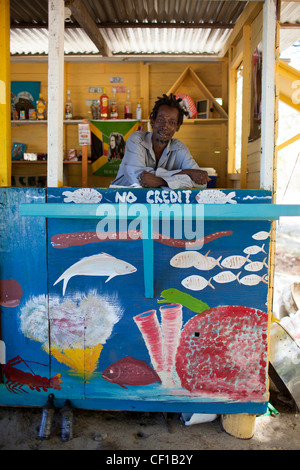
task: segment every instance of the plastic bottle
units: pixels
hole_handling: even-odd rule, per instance
[[[38,436],[41,439],[48,439],[50,436],[53,419],[54,415],[55,409],[53,401],[54,399],[54,395],[49,393],[48,400],[46,403],[43,407],[42,417],[39,431]]]
[[[130,91],[131,90],[127,89],[127,95],[124,108],[124,118],[127,119],[132,119],[132,112],[130,95]]]
[[[40,120],[45,120],[46,118],[46,103],[42,96],[41,92],[39,95],[39,99],[37,101],[37,119]]]
[[[136,109],[136,120],[142,120],[142,110],[140,101],[138,101]]]
[[[73,118],[73,106],[72,101],[70,95],[70,90],[67,90],[67,97],[65,105],[65,119],[68,120]]]
[[[73,437],[73,412],[70,400],[67,399],[65,403],[63,408],[61,410],[62,417],[61,432],[61,440],[65,442],[71,440]]]
[[[113,119],[118,119],[118,108],[116,96],[116,90],[114,87],[112,90],[112,96],[110,104],[110,118]]]
[[[109,112],[109,99],[106,93],[106,91],[104,87],[103,89],[103,93],[100,98],[100,119],[105,120],[109,119],[108,118]]]
[[[22,101],[20,105],[20,114],[19,118],[20,120],[24,120],[26,119],[26,115],[25,106],[24,102]]]

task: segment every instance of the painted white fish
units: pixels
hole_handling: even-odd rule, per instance
[[[248,271],[260,271],[264,267],[268,267],[266,260],[268,258],[265,258],[262,262],[258,261],[252,262],[246,265],[245,265],[244,269]]]
[[[267,254],[265,250],[264,251],[265,244],[261,245],[263,246],[253,245],[248,247],[243,250],[244,253],[252,255],[256,254],[260,252]]]
[[[202,255],[196,251],[186,251],[176,254],[170,261],[170,265],[174,267],[181,268],[186,268],[194,266],[198,259],[199,259],[204,256]]]
[[[232,282],[235,280],[239,280],[239,277],[241,273],[241,271],[236,275],[230,271],[224,271],[219,273],[213,277],[213,280],[218,283],[227,283]]]
[[[222,261],[221,265],[226,268],[234,269],[238,269],[242,267],[249,259],[250,254],[247,255],[249,256],[245,257],[240,255],[233,255],[226,258]]]
[[[84,203],[96,203],[94,204],[100,203],[102,196],[103,195],[93,188],[80,188],[73,191],[65,191],[62,193],[65,197],[63,201],[68,203],[70,202],[79,203],[77,204]]]
[[[181,284],[186,288],[191,290],[196,291],[202,290],[208,286],[209,286],[214,289],[216,288],[210,283],[210,282],[212,278],[208,280],[201,276],[196,275],[192,275],[182,280]]]
[[[53,285],[55,285],[63,279],[63,294],[64,296],[68,282],[71,277],[79,275],[92,276],[108,276],[105,282],[107,282],[114,277],[118,275],[123,275],[132,273],[137,270],[134,266],[122,260],[118,259],[111,255],[104,253],[85,257],[68,268],[56,281]]]
[[[249,274],[251,275],[247,275],[242,278],[238,280],[240,284],[242,284],[246,286],[253,286],[259,284],[261,281],[267,284],[268,284],[267,280],[266,279],[266,274],[265,274],[262,276],[261,276],[254,274]]]
[[[199,270],[210,270],[214,268],[214,267],[218,265],[221,268],[220,264],[219,264],[222,257],[222,256],[216,259],[212,257],[208,257],[207,255],[209,254],[210,250],[209,250],[204,257],[202,254],[196,262],[195,261],[194,267]]]
[[[269,236],[270,238],[270,233],[265,231],[260,231],[252,235],[252,239],[253,238],[256,240],[264,240],[268,238]]]
[[[228,203],[235,204],[238,202],[232,199],[236,196],[236,192],[231,192],[227,194],[219,190],[201,190],[195,197],[198,203],[207,204],[224,204]]]

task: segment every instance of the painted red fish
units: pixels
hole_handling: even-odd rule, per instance
[[[22,287],[17,280],[13,279],[5,279],[0,281],[0,305],[4,307],[15,307],[20,304],[20,300],[23,295]]]
[[[129,385],[146,385],[161,381],[157,374],[146,362],[142,360],[138,360],[130,356],[126,356],[113,364],[106,368],[102,374],[103,378],[108,381],[119,385],[123,388],[127,389],[124,384]]]
[[[260,310],[241,306],[221,306],[212,308],[191,318],[186,324],[182,331],[176,357],[176,369],[180,379],[182,387],[194,393],[198,393],[212,397],[221,397],[242,400],[266,400],[267,354],[268,314]]]

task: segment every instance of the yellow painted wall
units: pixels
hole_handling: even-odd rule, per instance
[[[168,63],[156,62],[146,65],[139,63],[124,63],[120,62],[108,63],[69,62],[65,63],[65,91],[70,90],[74,108],[73,112],[76,119],[86,118],[91,119],[91,111],[85,100],[99,98],[99,94],[89,93],[89,87],[105,87],[107,94],[111,95],[113,84],[110,83],[110,77],[122,77],[124,82],[117,85],[130,89],[133,113],[138,100],[142,100],[143,119],[150,117],[144,113],[148,106],[150,111],[157,97],[167,92],[185,69],[190,66],[215,98],[223,98],[224,103],[227,103],[227,90],[224,84],[224,64],[220,61],[212,63]],[[215,168],[219,176],[218,187],[225,187],[226,176],[227,144],[227,122],[221,121],[214,123],[185,123],[175,136],[188,145],[193,156],[200,166],[211,167]],[[22,142],[26,144],[28,152],[46,153],[47,149],[47,125],[35,125],[12,126],[11,142]],[[48,63],[23,63],[11,62],[11,81],[41,81],[41,94],[46,98],[48,85]],[[69,148],[76,148],[79,154],[80,148],[78,142],[78,130],[77,125],[64,125],[64,148],[66,155]],[[67,164],[65,170],[68,186],[81,186],[81,164]],[[189,94],[195,101],[205,98],[189,77],[176,92]],[[88,183],[90,187],[104,187],[109,185],[111,178],[105,178],[94,176],[89,167],[89,174]],[[123,110],[126,97],[126,93],[118,93],[119,117],[124,118]],[[146,94],[147,77],[149,84],[149,98]],[[16,171],[17,164],[13,164],[13,175]],[[214,112],[213,118],[219,118],[218,112]],[[34,171],[32,163],[29,171]]]

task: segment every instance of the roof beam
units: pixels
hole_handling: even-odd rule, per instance
[[[181,22],[177,23],[153,22],[146,23],[142,22],[104,22],[102,23],[95,23],[97,28],[106,29],[126,29],[130,28],[153,29],[155,28],[176,29],[234,29],[234,23],[212,23],[208,22],[198,23],[191,23]],[[21,23],[11,23],[11,29],[28,29],[26,28],[35,29],[48,28],[48,23],[31,23],[23,22]],[[71,22],[65,22],[65,29],[70,29],[79,28],[82,26],[77,21]]]
[[[86,9],[83,2],[80,0],[73,0],[65,1],[65,5],[71,10],[72,15],[93,42],[99,51],[101,55],[111,57],[112,53],[98,27]]]
[[[248,4],[245,8],[235,24],[234,28],[226,42],[221,53],[221,56],[224,57],[230,47],[236,43],[237,43],[240,38],[241,40],[243,27],[246,24],[251,24],[255,18],[260,12],[264,5],[262,2],[257,2],[253,1]]]

